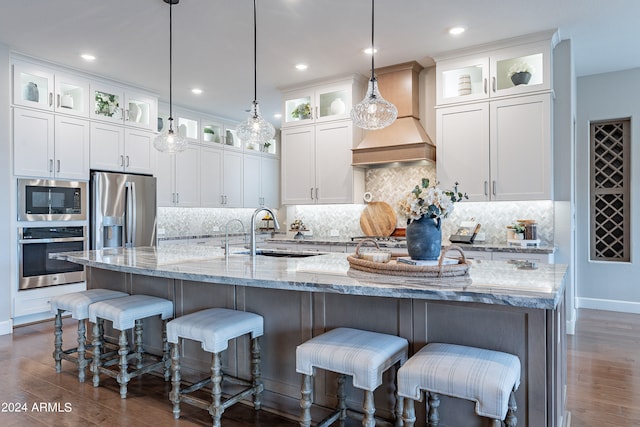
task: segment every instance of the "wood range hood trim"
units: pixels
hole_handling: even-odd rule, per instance
[[[382,68],[376,70],[376,77],[383,96],[398,108],[398,118],[388,127],[378,130],[368,131],[363,139],[356,148],[352,149],[352,164],[356,166],[377,165],[402,162],[431,161],[435,162],[436,148],[421,124],[419,120],[419,86],[419,72],[424,68],[415,61]]]

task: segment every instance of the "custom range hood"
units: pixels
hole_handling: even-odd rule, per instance
[[[413,162],[423,160],[435,161],[435,151],[437,150],[419,121],[419,72],[424,68],[416,62],[410,62],[377,69],[376,76],[380,90],[385,99],[394,104],[398,110],[398,118],[388,127],[378,130],[368,131],[364,138],[356,148],[352,149],[352,165],[357,166],[376,165],[397,162]]]

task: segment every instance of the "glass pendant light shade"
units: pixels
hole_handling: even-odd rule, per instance
[[[368,130],[373,130],[385,128],[395,121],[398,113],[396,107],[382,97],[379,91],[377,82],[374,71],[374,54],[375,50],[374,46],[374,0],[371,0],[371,77],[368,84],[367,92],[363,100],[359,103],[353,106],[350,115],[354,124],[359,127]]]
[[[250,116],[236,128],[237,136],[246,143],[247,147],[256,148],[260,148],[267,142],[271,141],[275,135],[275,130],[274,126],[263,118],[260,115],[257,101],[253,101],[252,108],[252,112]]]
[[[350,116],[354,124],[359,127],[364,129],[373,130],[385,128],[395,121],[398,112],[396,106],[385,100],[380,94],[376,79],[371,79],[368,84],[368,90],[363,100],[359,103],[353,106]]]
[[[188,143],[186,139],[173,129],[172,122],[173,119],[169,119],[169,125],[154,139],[153,146],[159,151],[171,154],[184,151],[187,147]]]
[[[174,4],[178,4],[180,0],[162,0],[169,5],[169,112],[168,125],[154,140],[153,145],[158,151],[172,154],[184,151],[187,147],[187,140],[177,132],[174,131],[173,126],[172,99],[172,8]]]

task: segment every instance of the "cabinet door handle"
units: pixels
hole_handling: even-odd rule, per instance
[[[53,93],[51,92],[50,91],[48,95],[49,102],[49,106],[53,106]]]
[[[60,94],[57,94],[56,97],[56,108],[60,108],[61,99]]]
[[[313,201],[313,187],[311,187],[310,190],[310,197]]]
[[[176,193],[176,204],[179,204],[179,193]]]
[[[484,195],[486,196],[490,195],[488,193],[488,181],[485,180],[484,183]]]
[[[130,159],[128,155],[126,157],[126,167],[129,167],[130,165]]]
[[[120,166],[123,167],[124,167],[125,163],[124,162],[124,155],[120,155]]]
[[[315,196],[316,202],[319,198],[319,196],[318,189],[316,186],[315,191]]]
[[[53,159],[49,159],[49,172],[52,173],[53,171]]]
[[[316,106],[315,109],[315,119],[319,119],[318,108],[318,106]]]
[[[57,160],[57,172],[59,173],[61,169],[61,161],[59,160]]]
[[[496,193],[496,181],[494,181],[496,180],[492,181],[492,193],[495,197]]]
[[[494,77],[496,76],[492,77],[492,90],[495,94],[496,90],[496,77]]]

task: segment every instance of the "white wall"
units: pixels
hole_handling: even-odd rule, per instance
[[[10,71],[10,56],[8,47],[0,43],[0,200],[4,201],[0,208],[0,255],[0,335],[11,333],[12,329],[11,319],[12,283],[12,275],[15,270],[12,249],[13,245],[11,227],[13,223],[11,216],[11,203],[6,203],[12,198],[11,155],[10,110],[9,111],[11,82]]]
[[[576,213],[576,270],[578,306],[583,307],[640,313],[640,267],[638,253],[640,246],[640,227],[634,226],[634,222],[639,218],[640,198],[634,197],[640,187],[640,175],[638,171],[640,164],[640,124],[638,120],[640,116],[640,103],[637,98],[640,93],[640,68],[622,71],[582,77],[577,79],[577,127],[576,158],[576,194],[577,198]],[[631,175],[631,233],[630,242],[631,258],[629,263],[601,262],[593,262],[589,261],[589,144],[589,126],[591,121],[631,117],[631,157],[630,161]]]

